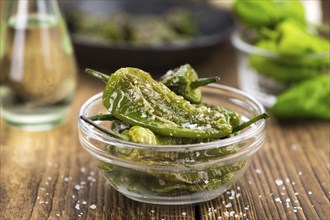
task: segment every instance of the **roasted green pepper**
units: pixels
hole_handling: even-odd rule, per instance
[[[203,86],[212,83],[218,82],[220,78],[216,77],[205,78],[199,79],[196,72],[189,64],[185,64],[173,70],[169,70],[165,75],[161,77],[160,82],[166,85],[170,89],[177,94],[183,96],[184,98],[192,103],[196,103],[197,104],[201,102],[202,98],[202,94],[200,86]]]
[[[227,123],[223,114],[204,106],[196,107],[182,97],[178,96],[170,90],[163,84],[156,81],[147,73],[139,69],[133,68],[121,68],[111,75],[109,79],[103,94],[103,105],[108,109],[110,114],[116,118],[130,125],[139,125],[147,128],[161,135],[177,137],[198,138],[222,138],[230,135],[232,131],[231,125]]]
[[[299,119],[304,118],[319,119],[330,120],[330,74],[324,74],[319,76],[318,76],[300,83],[286,91],[278,97],[277,101],[272,109],[272,114],[277,117],[281,119]]]

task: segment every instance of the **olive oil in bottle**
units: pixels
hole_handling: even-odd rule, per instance
[[[50,0],[35,0],[29,1],[17,0],[16,13],[10,15],[6,21],[5,46],[3,54],[1,58],[1,86],[0,90],[2,118],[9,123],[26,129],[35,130],[40,130],[54,127],[62,123],[67,117],[76,86],[76,65],[69,37],[66,31],[65,23],[59,13],[56,1]]]

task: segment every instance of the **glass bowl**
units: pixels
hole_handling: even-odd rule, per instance
[[[256,41],[257,37],[257,33],[253,30],[246,28],[237,29],[232,35],[231,40],[237,51],[238,77],[239,85],[242,90],[252,95],[267,108],[271,108],[275,103],[278,95],[279,95],[297,83],[321,73],[329,73],[329,66],[330,54],[329,52],[309,54],[302,56],[286,56],[275,53],[269,50],[260,48],[253,45]]]
[[[212,142],[186,145],[145,145],[128,142],[113,138],[96,129],[79,118],[78,122],[79,128],[79,139],[82,146],[96,159],[98,168],[112,187],[129,198],[134,200],[148,203],[174,205],[198,203],[216,198],[230,188],[246,170],[252,157],[264,143],[266,120],[259,121],[242,131],[238,135]],[[203,88],[203,102],[233,110],[242,115],[242,121],[246,121],[254,116],[265,112],[264,107],[253,98],[240,90],[225,86],[212,84]],[[87,117],[93,115],[107,112],[102,103],[102,93],[99,93],[86,101],[82,106],[79,114]],[[101,121],[99,125],[110,128],[111,122]]]

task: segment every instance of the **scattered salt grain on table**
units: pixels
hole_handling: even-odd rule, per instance
[[[281,199],[277,197],[276,199],[275,197],[275,201],[281,203],[282,203]]]
[[[75,185],[74,189],[75,188],[78,192],[81,188],[81,186],[80,185]]]
[[[96,209],[96,205],[94,204],[93,204],[89,207],[92,209]]]
[[[263,172],[259,169],[257,169],[254,171],[258,174],[261,174]]]
[[[283,185],[283,180],[279,179],[276,179],[275,181],[276,185],[280,186]]]
[[[227,208],[232,207],[232,205],[233,204],[229,203],[224,206]]]

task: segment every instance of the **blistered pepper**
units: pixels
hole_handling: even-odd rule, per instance
[[[329,96],[330,92],[330,74],[324,74],[319,76],[318,76],[300,83],[286,91],[278,97],[276,102],[272,109],[272,114],[277,117],[281,119],[299,119],[304,118],[319,119],[330,120],[330,100]]]
[[[232,131],[232,126],[226,120],[225,116],[218,111],[209,108],[204,106],[196,107],[182,97],[177,95],[163,84],[154,80],[148,73],[136,68],[122,68],[113,73],[109,78],[103,93],[103,104],[109,111],[110,115],[130,125],[138,125],[147,128],[160,135],[176,137],[199,138],[222,138],[230,135]],[[99,78],[105,79],[101,75]]]
[[[85,70],[90,74],[108,82],[103,93],[103,105],[109,110],[109,114],[97,116],[92,116],[91,119],[100,120],[110,120],[117,119],[124,123],[132,126],[138,125],[148,129],[161,136],[184,138],[203,139],[229,137],[232,133],[233,129],[239,122],[239,118],[233,113],[204,105],[193,105],[182,97],[177,95],[162,83],[155,81],[148,73],[136,68],[121,68],[110,76],[89,69]],[[248,125],[256,121],[252,119],[244,124]],[[266,114],[261,114],[259,119],[268,117]],[[236,122],[236,124],[231,123]]]
[[[196,72],[189,64],[185,64],[173,70],[169,70],[165,75],[160,78],[160,82],[166,85],[170,89],[177,94],[183,96],[184,98],[192,103],[200,103],[202,99],[202,93],[200,87],[208,84],[217,82],[221,79],[218,77],[202,78],[198,78],[198,74]]]

